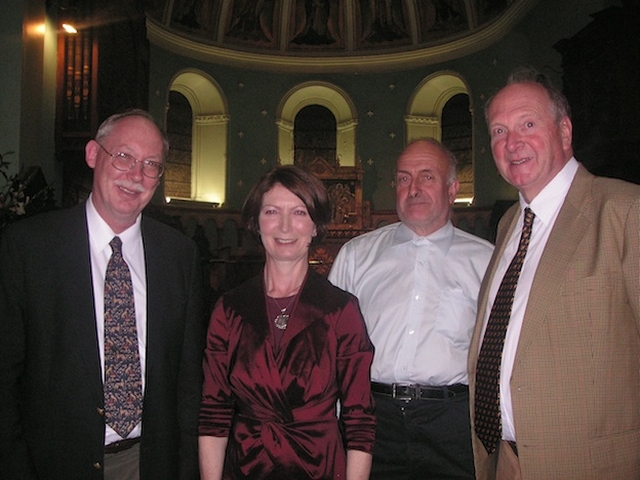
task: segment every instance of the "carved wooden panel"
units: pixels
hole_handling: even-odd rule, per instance
[[[308,170],[322,180],[327,189],[332,208],[332,222],[329,229],[354,229],[358,230],[369,224],[364,218],[365,213],[362,196],[362,185],[363,171],[360,165],[353,167],[344,167],[330,163],[323,158],[319,157],[305,166]]]

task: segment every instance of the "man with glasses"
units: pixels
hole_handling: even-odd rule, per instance
[[[94,172],[92,192],[85,204],[22,221],[3,232],[0,244],[0,439],[0,468],[3,478],[34,478],[179,479],[198,478],[197,447],[197,421],[202,380],[201,363],[206,318],[202,300],[201,262],[195,244],[180,233],[142,214],[161,180],[168,142],[147,111],[134,110],[108,118],[85,148],[86,163]]]

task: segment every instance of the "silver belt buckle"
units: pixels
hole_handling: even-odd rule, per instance
[[[415,384],[406,385],[393,383],[392,386],[392,398],[399,400],[402,400],[407,402],[413,400],[420,398],[420,386]],[[401,388],[401,392],[397,391]]]

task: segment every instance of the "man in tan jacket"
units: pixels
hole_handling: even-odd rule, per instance
[[[478,479],[624,479],[640,477],[640,187],[625,182],[592,176],[573,156],[571,115],[565,97],[541,74],[531,69],[523,69],[511,75],[508,84],[487,103],[486,114],[495,164],[505,180],[518,189],[520,201],[507,212],[500,222],[495,249],[479,294],[478,318],[469,354],[470,389],[474,455]],[[498,349],[496,369],[483,369],[493,373],[497,387],[496,436],[487,435],[487,404],[482,392],[488,377],[477,369],[486,330],[496,331],[488,325],[501,281],[518,247],[526,207],[535,215],[524,262],[509,309],[503,346]]]

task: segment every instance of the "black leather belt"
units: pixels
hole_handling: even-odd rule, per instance
[[[456,395],[468,393],[468,385],[457,384],[439,387],[414,384],[401,384],[397,383],[391,384],[387,384],[375,382],[371,382],[371,388],[373,392],[388,395],[395,399],[408,401],[413,400],[445,400],[456,396]]]
[[[117,441],[105,446],[104,451],[107,454],[112,454],[127,450],[131,448],[140,442],[140,437],[136,437],[138,438],[125,439]]]

